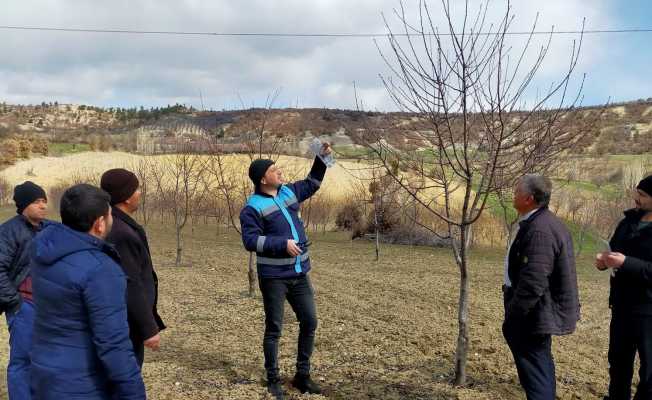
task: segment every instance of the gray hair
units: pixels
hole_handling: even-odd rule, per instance
[[[552,190],[552,183],[550,179],[540,174],[526,174],[519,180],[519,184],[521,184],[523,189],[529,194],[533,196],[535,202],[541,207],[547,207],[550,201]]]

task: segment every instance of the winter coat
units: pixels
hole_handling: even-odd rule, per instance
[[[304,180],[281,186],[275,198],[258,190],[248,200],[240,215],[242,238],[245,248],[249,251],[255,251],[257,255],[257,267],[259,276],[263,278],[290,278],[307,274],[311,267],[308,249],[308,241],[304,228],[304,224],[300,217],[300,203],[311,197],[318,190],[325,175],[326,167],[320,159],[316,158],[308,177]],[[294,240],[303,251],[297,258],[287,253],[287,240]]]
[[[35,310],[31,367],[31,382],[34,400],[85,400],[146,399],[145,388],[129,336],[126,300],[126,278],[119,265],[117,252],[111,245],[90,235],[78,232],[58,223],[52,223],[34,238],[31,249],[33,261],[32,274]]]
[[[573,332],[580,315],[580,309],[574,253],[571,235],[566,226],[544,206],[527,219],[521,222],[519,230],[508,255],[508,273],[512,286],[505,291],[505,326],[532,334],[542,334],[565,335]]]
[[[113,226],[106,241],[114,245],[120,256],[120,264],[127,277],[127,304],[129,328],[132,341],[141,342],[152,337],[165,328],[164,324],[157,311],[158,289],[158,280],[152,262],[147,237],[143,228],[133,218],[114,206],[112,211],[113,219]]]
[[[45,220],[37,228],[33,225],[22,215],[17,215],[0,225],[0,313],[7,311],[11,312],[17,310],[20,306],[22,300],[18,290],[20,285],[30,273],[30,259],[28,249],[33,237],[45,226],[51,222]]]
[[[625,255],[625,263],[615,271],[611,279],[610,297],[609,302],[613,311],[623,314],[640,315],[652,315],[652,225],[648,224],[645,228],[639,230],[638,225],[645,212],[634,209],[625,212],[625,218],[620,222],[615,231],[610,242],[611,250]]]

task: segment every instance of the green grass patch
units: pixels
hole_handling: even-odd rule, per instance
[[[90,146],[84,143],[50,143],[48,150],[49,154],[53,156],[62,156],[84,152],[91,151]]]
[[[570,188],[590,193],[593,195],[598,195],[606,199],[613,199],[623,195],[620,186],[613,184],[607,184],[599,186],[591,182],[583,181],[569,181],[562,179],[553,179],[553,181],[557,187],[564,188]]]
[[[342,145],[338,146],[332,146],[335,153],[336,157],[346,159],[356,159],[368,157],[372,154],[371,150],[363,147],[352,146],[348,145]]]

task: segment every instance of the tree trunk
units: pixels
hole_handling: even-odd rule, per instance
[[[182,250],[182,237],[181,235],[182,227],[179,222],[178,210],[175,214],[176,241],[177,245],[176,254],[175,266],[179,268],[181,264]]]
[[[375,245],[376,261],[379,261],[380,246],[379,239],[379,229],[378,212],[378,208],[375,202],[374,203],[374,214],[375,236]]]
[[[459,254],[457,258],[458,265],[460,269],[460,285],[458,305],[458,337],[455,358],[455,385],[463,387],[466,383],[466,368],[469,342],[468,331],[469,291],[470,284],[468,270],[468,259],[467,254],[469,241],[467,236],[470,232],[468,226],[463,226],[461,230],[459,250]]]
[[[375,234],[375,245],[376,261],[379,261],[380,246],[379,243],[379,231],[377,226],[376,225]]]
[[[253,298],[254,296],[255,298],[256,284],[256,276],[254,268],[254,261],[253,263],[254,257],[254,253],[250,251],[249,256],[248,274],[249,288],[249,296]]]

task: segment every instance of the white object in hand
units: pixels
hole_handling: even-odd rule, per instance
[[[318,138],[314,138],[311,142],[309,146],[310,151],[316,156],[320,158],[328,168],[332,167],[335,163],[335,161],[332,154],[323,155],[323,144]]]
[[[596,259],[601,260],[603,259],[602,255],[605,253],[610,253],[612,250],[609,241],[608,241],[604,239],[600,238],[600,244],[602,248],[602,250],[600,253],[596,254]],[[612,268],[610,273],[612,277],[616,275],[617,270]]]

